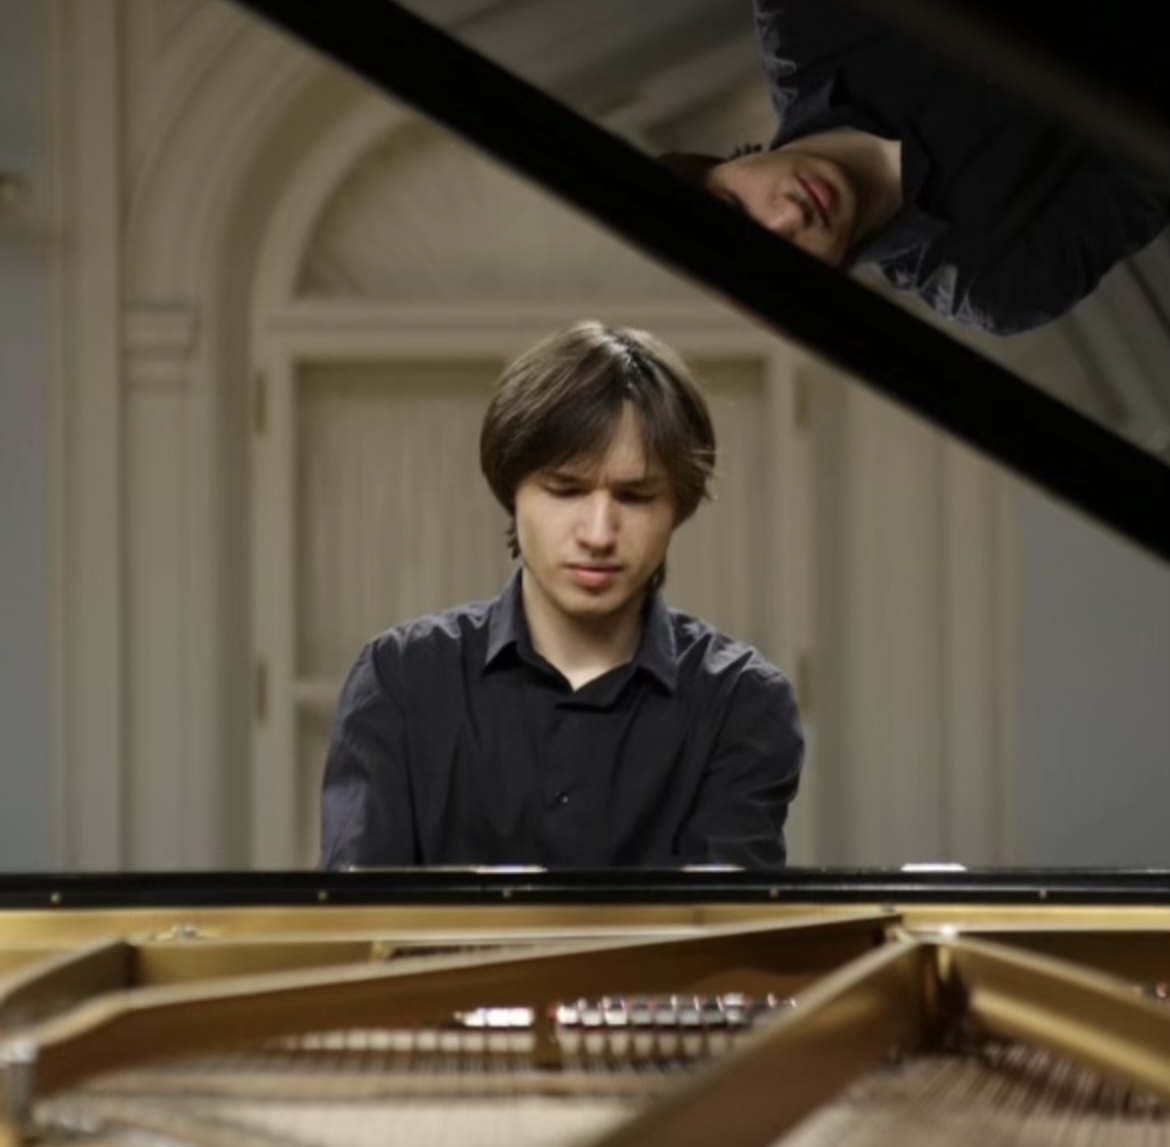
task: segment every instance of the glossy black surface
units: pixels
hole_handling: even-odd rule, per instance
[[[1170,180],[1170,78],[1164,37],[1155,32],[1158,11],[1141,0],[1119,0],[1105,5],[1098,0],[1066,0],[1058,9],[1010,0],[846,0],[900,26],[958,64],[993,74],[1037,110],[1056,116],[1076,132]]]
[[[445,905],[542,904],[575,905],[701,903],[877,903],[1154,905],[1170,907],[1170,870],[974,869],[963,871],[914,871],[871,869],[792,869],[776,872],[651,870],[543,871],[405,869],[334,873],[295,872],[227,873],[146,873],[0,876],[0,909],[100,909],[104,908],[362,905]]]

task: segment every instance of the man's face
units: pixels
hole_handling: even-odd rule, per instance
[[[705,176],[705,188],[770,231],[832,266],[839,265],[854,243],[858,214],[858,197],[854,186],[838,163],[811,152],[801,151],[798,141],[778,150],[751,153],[717,164]]]
[[[675,523],[676,503],[665,473],[656,459],[646,458],[638,413],[628,402],[608,448],[601,460],[576,461],[530,475],[521,482],[514,497],[517,538],[524,563],[526,593],[535,593],[556,613],[573,620],[605,619],[641,601],[647,583],[664,562]]]

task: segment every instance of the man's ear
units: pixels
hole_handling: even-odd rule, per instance
[[[658,162],[684,181],[705,190],[707,173],[725,160],[720,157],[707,154],[683,152],[670,152],[657,156]]]

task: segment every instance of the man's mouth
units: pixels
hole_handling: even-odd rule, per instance
[[[590,588],[602,587],[607,585],[617,577],[621,569],[620,565],[600,563],[571,563],[567,567],[572,578],[580,585]]]
[[[833,188],[824,180],[816,176],[797,176],[797,181],[807,197],[820,220],[823,225],[828,227],[835,208],[835,193]]]

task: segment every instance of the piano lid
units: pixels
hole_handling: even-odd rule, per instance
[[[762,229],[674,177],[649,158],[521,79],[389,0],[354,0],[343,9],[308,0],[237,0],[381,88],[398,97],[585,213],[654,258],[697,281],[781,335],[802,343],[841,368],[1163,558],[1170,558],[1170,468],[931,325]],[[1059,45],[1067,54],[1064,62],[1030,54],[1042,30],[1016,8],[977,5],[969,2],[947,6],[975,20],[983,35],[972,37],[965,51],[994,57],[1000,69],[1055,77],[1058,92],[1092,56],[1074,22],[1061,22]],[[1155,167],[1167,153],[1169,106],[1139,71],[1129,84],[1099,67],[1083,105],[1109,113],[1082,118],[1127,125],[1118,142]],[[922,9],[909,0],[864,0],[904,18]]]
[[[1167,71],[1165,43],[1159,37],[1142,35],[1151,13],[1137,0],[1106,4],[1084,0],[1062,6],[1061,19],[1054,19],[1043,6],[1017,3],[1013,0],[849,0],[855,6],[865,8],[920,38],[961,65],[990,71],[1037,109],[1060,118],[1074,130],[1170,182],[1170,75]]]

